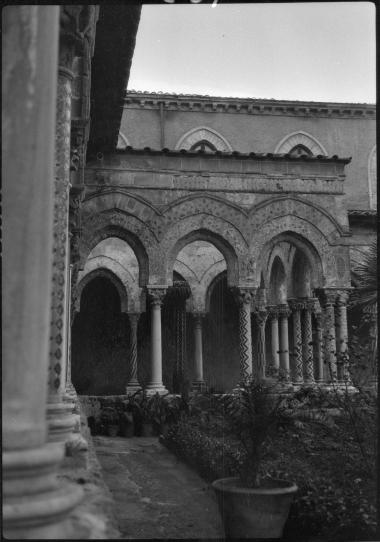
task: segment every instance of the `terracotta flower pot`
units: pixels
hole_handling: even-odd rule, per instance
[[[294,496],[298,489],[296,485],[285,481],[275,480],[265,480],[261,488],[247,488],[243,486],[239,478],[225,478],[214,481],[212,485],[216,493],[220,510],[223,520],[226,538],[249,538],[254,539],[281,538],[284,526],[289,513],[290,506]]]

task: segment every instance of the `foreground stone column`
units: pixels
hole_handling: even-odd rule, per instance
[[[59,485],[56,475],[64,453],[63,447],[46,443],[47,433],[46,412],[51,283],[52,273],[52,249],[54,149],[59,6],[24,5],[20,6],[6,6],[3,11],[3,74],[2,89],[3,103],[2,118],[4,221],[7,225],[4,230],[3,289],[3,435],[3,536],[10,539],[51,539],[72,537],[67,520],[68,514],[81,500],[83,491],[77,486]],[[22,157],[19,149],[22,140]]]
[[[126,389],[126,394],[132,394],[141,389],[141,387],[138,381],[137,366],[138,359],[137,354],[137,336],[138,322],[140,317],[140,313],[128,313],[128,316],[130,324],[130,377]]]
[[[337,370],[338,368],[337,375],[338,380],[347,382],[350,381],[348,345],[347,305],[349,292],[345,290],[339,290],[337,300]]]
[[[68,269],[68,285],[67,292],[68,290],[67,301],[67,315],[66,313],[67,321],[67,353],[66,376],[66,386],[64,399],[65,399],[69,402],[76,403],[78,399],[76,391],[72,383],[71,376],[71,317],[70,302],[71,298],[70,291],[71,293],[72,275],[72,269],[73,267],[71,263]]]
[[[249,289],[240,288],[235,291],[235,293],[239,308],[239,341],[240,363],[240,378],[241,382],[244,382],[252,377],[252,343],[251,320],[251,306],[254,295],[254,291]]]
[[[202,313],[193,313],[194,319],[194,379],[192,384],[194,389],[201,390],[205,389],[206,387],[203,376],[203,351],[202,328],[202,319],[206,316]]]
[[[329,378],[330,381],[335,382],[337,379],[336,350],[335,314],[334,307],[337,295],[335,290],[324,289],[325,299],[325,343],[326,361],[328,366]]]
[[[166,288],[148,288],[148,292],[151,298],[151,378],[146,388],[148,393],[153,394],[157,392],[161,394],[167,393],[167,390],[163,384],[162,379],[162,345],[161,322],[161,306],[166,292]]]
[[[288,318],[290,315],[290,311],[287,305],[279,305],[280,327],[280,367],[282,371],[282,378],[286,381],[290,381],[290,373],[289,350],[288,323]]]
[[[304,307],[304,303],[299,300],[295,299],[288,302],[292,311],[293,325],[294,358],[294,384],[298,385],[302,384],[304,379],[303,374],[303,362],[302,341],[301,318],[301,311]]]
[[[280,366],[279,353],[279,339],[278,316],[278,312],[277,307],[273,306],[269,306],[269,312],[271,320],[271,355],[272,369],[274,373],[274,376],[278,376],[279,366]]]
[[[47,416],[49,425],[49,441],[65,442],[69,439],[75,424],[75,419],[72,415],[74,404],[63,401],[66,381],[67,349],[67,298],[69,294],[67,286],[67,272],[69,264],[69,233],[68,229],[70,178],[70,145],[71,123],[71,103],[73,74],[71,70],[75,54],[76,43],[71,32],[61,30],[59,46],[59,58],[56,121],[56,168],[54,186],[54,216],[53,239],[53,284],[51,302],[50,349]],[[82,7],[77,5],[78,15]],[[62,18],[65,13],[63,9]]]
[[[256,371],[258,379],[264,379],[266,375],[266,350],[265,329],[266,321],[268,316],[266,310],[260,309],[255,311],[255,315],[256,321],[258,325],[258,332],[257,355],[257,369]]]
[[[313,343],[312,330],[312,311],[314,304],[313,300],[310,299],[306,301],[304,310],[303,315],[303,335],[304,369],[304,379],[305,383],[309,384],[313,384],[314,382]]]

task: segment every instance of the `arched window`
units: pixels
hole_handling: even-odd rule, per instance
[[[297,148],[297,153],[299,146],[302,150],[306,150],[307,152],[296,154],[296,156],[302,154],[314,155],[315,156],[321,155],[328,156],[326,150],[320,142],[312,135],[302,131],[294,132],[285,136],[277,145],[274,152],[277,153],[281,153],[285,154],[290,153]]]
[[[301,156],[312,156],[313,154],[311,150],[304,145],[300,144],[297,145],[296,145],[290,150],[289,154],[292,156],[298,157]]]
[[[211,143],[205,139],[202,139],[191,146],[190,151],[197,151],[210,152],[214,152],[217,150],[215,146]]]

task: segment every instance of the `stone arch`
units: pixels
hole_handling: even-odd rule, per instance
[[[371,209],[377,209],[377,147],[375,144],[369,155],[368,162],[368,177],[369,199],[369,205]]]
[[[323,236],[331,243],[338,243],[344,231],[340,224],[328,213],[321,207],[301,197],[284,195],[268,199],[251,208],[249,215],[251,231],[255,231],[261,228],[265,223],[270,222],[275,218],[291,215],[301,218],[305,221],[318,228]]]
[[[269,255],[272,247],[280,241],[286,240],[301,250],[306,256],[311,265],[312,273],[312,288],[331,286],[339,286],[346,282],[346,277],[340,274],[337,269],[338,263],[338,259],[335,254],[336,250],[330,246],[326,239],[316,227],[299,217],[290,215],[283,217],[278,217],[270,222],[263,225],[256,233],[250,245],[250,253],[257,264],[255,271],[255,282],[258,284],[261,271],[266,269]]]
[[[237,285],[239,278],[239,263],[246,251],[246,242],[236,228],[219,218],[201,214],[199,215],[188,217],[172,225],[166,233],[164,238],[161,243],[161,252],[166,255],[166,282],[171,281],[171,277],[175,259],[178,253],[188,244],[194,241],[199,240],[207,241],[215,246],[222,254],[227,264],[227,273],[229,285]]]
[[[278,143],[276,147],[274,152],[277,153],[288,154],[295,146],[300,145],[309,149],[312,154],[316,156],[321,155],[327,156],[327,152],[323,145],[312,135],[303,131],[298,131],[287,135]]]
[[[107,256],[96,256],[87,260],[84,269],[78,273],[78,285],[90,274],[98,270],[109,271],[119,280],[126,292],[126,308],[121,312],[142,312],[141,301],[142,290],[134,280],[132,275],[118,262],[114,259]],[[125,303],[122,303],[122,307],[124,307]],[[78,303],[80,302],[78,298]]]
[[[181,136],[181,137],[177,142],[175,146],[175,150],[184,149],[189,150],[193,145],[199,141],[204,140],[208,141],[218,150],[226,152],[232,152],[232,147],[225,137],[215,130],[211,128],[204,126],[200,126],[190,130]]]
[[[120,149],[124,149],[128,146],[131,146],[129,141],[125,135],[120,131],[118,135],[117,147],[115,148]]]
[[[218,282],[222,280],[226,277],[226,270],[223,270],[215,276],[214,277],[209,284],[207,290],[206,289],[205,302],[205,310],[206,312],[210,312],[210,304],[211,296],[213,289]]]
[[[134,252],[136,256],[139,266],[139,286],[143,286],[147,285],[150,279],[150,271],[154,272],[155,266],[157,266],[157,249],[156,251],[157,241],[153,236],[141,222],[134,217],[126,215],[122,213],[112,211],[109,213],[103,213],[90,217],[83,225],[83,232],[80,241],[80,250],[81,268],[83,268],[90,252],[100,242],[109,237],[116,237],[127,242]]]
[[[287,301],[287,278],[284,265],[282,260],[278,254],[274,258],[270,269],[269,278],[268,299],[270,304],[285,304]]]
[[[101,277],[106,278],[114,285],[119,295],[120,301],[121,312],[128,312],[128,294],[124,284],[121,280],[120,277],[115,274],[114,271],[106,268],[98,268],[92,270],[80,279],[76,288],[77,290],[76,305],[73,309],[77,312],[80,312],[80,306],[82,293],[87,284],[89,284],[93,279]]]
[[[135,216],[144,223],[148,223],[156,217],[160,216],[160,212],[150,203],[143,198],[120,189],[108,188],[87,197],[83,202],[81,212],[84,219],[91,215],[95,215],[112,210],[120,211]]]

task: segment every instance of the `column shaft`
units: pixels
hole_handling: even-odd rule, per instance
[[[347,346],[348,340],[347,310],[348,292],[342,291],[338,293],[337,308],[337,350],[338,380],[348,381],[350,379],[349,364],[349,358]]]
[[[289,312],[287,308],[284,308],[280,314],[280,367],[283,373],[283,377],[287,382],[289,379],[290,372],[289,353],[289,349],[288,326],[288,320]]]
[[[257,355],[257,377],[260,379],[264,379],[266,370],[266,347],[265,332],[265,328],[267,317],[267,313],[264,311],[256,311],[255,315],[258,326],[258,332]]]
[[[304,337],[303,344],[304,342],[304,377],[305,383],[314,383],[313,353],[312,334],[312,325],[311,306],[307,303],[304,313],[303,323]]]
[[[324,381],[324,360],[323,335],[322,314],[317,312],[316,316],[317,326],[316,332],[317,330],[317,342],[316,346],[317,350],[317,372],[318,374],[317,379],[320,384]]]
[[[239,341],[240,363],[240,380],[244,382],[252,377],[252,343],[251,320],[251,306],[253,295],[253,291],[242,290],[237,291],[237,299],[239,307]]]
[[[126,393],[128,394],[133,393],[142,388],[141,387],[138,381],[138,376],[137,372],[138,368],[137,343],[137,337],[138,321],[141,314],[135,313],[130,313],[128,314],[130,325],[130,376],[129,380],[127,384]]]
[[[166,389],[163,384],[162,379],[162,343],[161,320],[161,307],[164,295],[165,295],[166,291],[162,289],[150,289],[149,292],[152,298],[151,305],[151,374],[150,381],[147,386],[147,391],[151,393],[166,393]]]
[[[279,334],[278,319],[278,315],[276,314],[272,316],[271,323],[271,349],[272,363],[273,369],[276,375],[278,375],[279,365],[280,367],[279,352]]]
[[[336,297],[336,292],[325,292],[326,301],[325,304],[325,333],[326,355],[326,359],[328,367],[329,379],[332,381],[336,381],[337,377],[336,352],[336,343],[335,320],[335,314],[334,305]]]
[[[302,341],[301,318],[301,311],[304,305],[300,302],[294,301],[291,305],[292,310],[293,326],[294,357],[294,384],[303,384],[303,371],[302,348]]]
[[[193,387],[198,389],[202,389],[205,385],[203,374],[203,351],[202,328],[202,319],[203,315],[195,313],[194,316],[194,376]]]
[[[24,5],[20,6],[7,6],[3,13],[3,87],[2,94],[4,219],[7,225],[4,235],[3,277],[5,286],[3,293],[3,449],[3,534],[6,539],[43,539],[72,538],[66,518],[83,496],[79,486],[60,487],[56,475],[64,454],[62,446],[46,443],[47,431],[46,414],[49,329],[52,268],[52,248],[55,111],[56,104],[59,6]],[[18,154],[22,140],[22,160]]]

